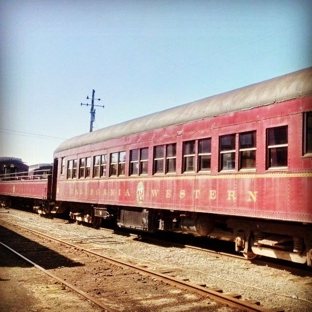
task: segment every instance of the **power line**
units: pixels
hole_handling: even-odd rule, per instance
[[[68,138],[53,136],[43,135],[39,134],[26,132],[22,131],[6,129],[2,128],[0,128],[0,132],[2,132],[14,135],[26,136],[30,136],[38,138],[51,139],[60,139],[65,140]]]

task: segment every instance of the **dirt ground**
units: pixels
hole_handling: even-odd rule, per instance
[[[101,309],[93,305],[67,289],[37,269],[16,256],[0,244],[0,312],[20,312],[29,311],[33,312],[50,311],[60,312],[101,311]]]
[[[295,312],[312,311],[311,293],[312,281],[310,271],[275,268],[274,264],[243,261],[179,247],[162,246],[135,239],[129,236],[116,235],[104,229],[99,230],[75,224],[68,224],[62,220],[50,220],[20,211],[13,210],[9,213],[0,213],[0,222],[7,219],[21,222],[55,235],[60,238],[65,238],[71,242],[79,244],[88,249],[93,249],[110,257],[119,259],[123,261],[146,266],[160,273],[169,273],[179,279],[187,279],[196,284],[206,284],[210,287],[222,289],[224,293],[237,293],[242,294],[243,298],[257,300],[264,306],[270,308],[282,309],[286,312]],[[101,311],[98,307],[92,306],[89,302],[68,290],[36,269],[28,265],[9,252],[0,245],[0,312],[9,311],[69,311]],[[67,278],[73,277],[79,286],[81,280],[78,275],[79,265],[73,265]],[[103,272],[93,271],[100,274],[94,278],[103,278],[103,282],[99,282],[100,286],[106,285],[108,271]],[[55,266],[48,266],[48,269],[56,269],[63,265],[62,261],[67,259],[69,255],[65,254],[65,258]],[[72,261],[84,263],[78,259],[82,255],[76,255]],[[214,311],[224,312],[225,308],[215,307]],[[92,286],[91,293],[103,290]],[[181,311],[181,307],[177,304],[175,309],[170,311]],[[65,262],[62,272],[68,267]],[[115,293],[114,299],[119,303]],[[163,295],[160,299],[165,299]],[[53,255],[52,259],[56,260]]]

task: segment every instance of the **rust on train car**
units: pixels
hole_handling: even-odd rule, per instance
[[[54,213],[69,212],[70,217],[77,221],[88,222],[98,226],[103,219],[113,219],[118,226],[144,231],[173,231],[234,241],[236,250],[249,258],[262,255],[312,265],[312,67],[290,74],[200,100],[75,137],[65,141],[55,151],[51,198],[45,210]],[[30,189],[35,181],[16,181],[7,183],[25,183],[18,191],[22,193]],[[4,190],[5,181],[0,181],[0,195]],[[13,191],[12,185],[8,193]]]
[[[312,264],[312,80],[312,67],[294,73],[204,99],[112,126],[67,140],[56,149],[54,157],[59,163],[56,192],[57,210],[70,209],[72,217],[79,216],[77,220],[87,220],[82,217],[88,215],[90,222],[102,216],[106,218],[115,217],[119,226],[147,231],[162,230],[180,231],[197,235],[234,240],[237,251],[242,251],[246,256],[263,255],[286,259],[296,262]]]

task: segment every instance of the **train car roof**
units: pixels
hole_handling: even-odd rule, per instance
[[[212,96],[186,104],[124,122],[71,138],[61,143],[55,151],[56,153],[70,149],[106,141],[137,133],[158,129],[169,126],[176,125],[210,117],[218,116],[227,113],[254,108],[305,96],[312,94],[312,67],[305,69],[258,83],[217,95]]]
[[[24,163],[23,162],[21,158],[9,157],[0,157],[0,163],[8,162],[12,162],[12,161],[20,163]]]
[[[0,163],[1,165],[5,165],[9,164],[18,165],[22,166],[26,168],[26,167],[28,168],[29,166],[23,162],[24,161],[20,158],[12,157],[0,157]]]
[[[52,168],[53,164],[51,163],[41,163],[37,164],[31,165],[29,167],[29,171],[33,171],[34,170],[43,168],[46,169],[47,167]]]

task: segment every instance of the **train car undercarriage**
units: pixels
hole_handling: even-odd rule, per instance
[[[151,232],[162,231],[183,233],[203,237],[222,240],[231,241],[235,244],[235,251],[243,254],[246,258],[251,259],[262,256],[280,259],[312,266],[312,226],[307,224],[293,223],[288,223],[276,221],[260,220],[254,220],[246,218],[236,218],[212,214],[196,213],[189,213],[178,211],[141,208],[109,206],[102,206],[78,204],[63,204],[63,209],[56,212],[64,211],[64,208],[69,208],[69,214],[70,218],[79,223],[84,222],[90,223],[97,227],[101,225],[101,220],[114,219],[118,227],[125,228],[136,231]]]
[[[246,258],[251,259],[261,256],[269,257],[312,266],[312,226],[308,224],[292,223],[264,220],[254,220],[246,218],[236,218],[211,214],[195,213],[191,213],[179,211],[141,208],[94,205],[81,203],[55,202],[43,200],[23,201],[19,198],[5,197],[1,197],[1,206],[8,206],[15,205],[20,206],[21,201],[23,206],[32,207],[34,211],[41,215],[50,216],[54,214],[63,214],[69,216],[70,219],[78,223],[87,223],[92,224],[96,229],[100,226],[103,220],[109,220],[113,219],[116,225],[121,228],[125,228],[139,232],[155,232],[159,231],[170,232],[174,232],[215,239],[230,241],[235,244],[235,251],[243,254]]]

